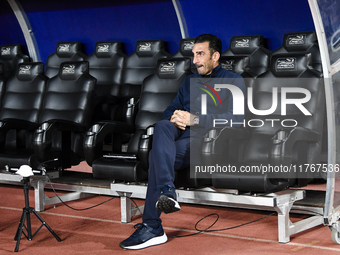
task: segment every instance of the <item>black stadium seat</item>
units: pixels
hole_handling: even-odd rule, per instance
[[[81,42],[75,41],[61,41],[57,43],[56,51],[47,57],[46,63],[45,74],[47,77],[51,78],[56,75],[58,74],[60,65],[62,62],[73,61],[81,61],[85,60],[86,54],[82,52],[81,48],[82,46]]]
[[[191,60],[191,71],[194,73],[198,72],[196,67],[193,63],[193,54],[192,50],[194,45],[195,38],[185,38],[180,40],[180,47],[178,51],[172,55],[172,58],[190,58]]]
[[[257,76],[265,72],[268,68],[271,51],[264,47],[264,40],[262,35],[242,35],[238,36],[233,36],[230,41],[230,45],[228,49],[222,52],[222,56],[249,56],[250,58],[249,68],[251,73],[253,73],[253,76]]]
[[[223,68],[232,72],[236,73],[240,75],[244,78],[244,83],[245,81],[246,88],[251,87],[253,87],[254,82],[257,77],[254,73],[251,72],[249,67],[250,63],[250,57],[246,56],[223,56],[220,58],[220,62]],[[235,148],[239,147],[240,141],[231,141],[233,140],[229,141],[229,158],[232,159],[236,159],[240,156],[238,151],[233,148]],[[248,116],[249,112],[247,107],[245,107],[246,112],[246,116]]]
[[[322,66],[321,57],[318,44],[317,37],[315,31],[303,31],[301,32],[295,32],[287,33],[283,35],[283,41],[282,46],[272,52],[272,54],[284,53],[295,52],[307,52],[312,54],[311,66],[322,74]],[[325,138],[328,136],[326,115],[324,121],[323,136],[324,136],[322,148],[323,154],[323,162],[327,161],[328,144],[328,140]],[[324,179],[327,178],[325,173],[320,172],[320,177]]]
[[[253,73],[252,74],[249,67],[250,65],[250,57],[244,56],[223,56],[221,57],[220,57],[219,61],[222,67],[223,68],[232,72],[236,73],[240,75],[244,78],[255,78],[255,77]]]
[[[139,181],[147,178],[148,164],[148,146],[151,143],[149,135],[152,130],[150,126],[161,120],[163,112],[175,97],[181,84],[186,76],[191,73],[190,68],[190,60],[181,58],[179,59],[160,59],[157,64],[155,73],[147,77],[143,83],[139,104],[139,109],[134,126],[119,122],[100,122],[95,124],[89,131],[85,140],[85,157],[88,164],[92,166],[93,174],[95,178],[99,178],[112,179],[124,181]],[[118,152],[117,151],[108,155],[103,155],[102,147],[103,141],[106,135],[115,134],[117,138],[116,142],[117,144],[122,133],[130,133],[134,133],[128,145],[128,149],[126,153]]]
[[[22,52],[22,45],[20,44],[9,44],[1,46],[0,61],[3,65],[3,74],[5,78],[8,78],[15,74],[15,73],[17,69],[17,65],[20,63],[26,62],[30,62],[30,58]]]
[[[157,40],[141,40],[137,41],[135,51],[131,54],[126,57],[124,65],[123,74],[121,82],[121,91],[120,96],[124,98],[138,97],[140,96],[142,81],[148,76],[154,73],[155,71],[158,59],[164,58],[171,57],[171,54],[165,51],[164,44],[164,40],[159,39]]]
[[[277,88],[278,97],[277,106],[272,112],[267,114],[251,113],[245,121],[246,127],[219,127],[205,139],[202,156],[206,165],[235,166],[234,171],[220,171],[212,174],[212,180],[214,188],[236,189],[241,191],[262,192],[284,189],[290,186],[303,186],[313,177],[313,173],[305,173],[305,169],[285,173],[284,171],[266,172],[256,171],[256,167],[260,168],[264,166],[277,167],[276,170],[283,167],[290,168],[298,167],[305,164],[315,164],[320,162],[320,157],[323,128],[323,120],[325,113],[325,100],[323,80],[318,72],[310,67],[311,61],[311,54],[300,53],[272,54],[270,70],[255,79],[252,95],[247,96],[253,98],[254,109],[263,110],[271,109],[272,103],[273,87]],[[234,161],[228,157],[228,144],[230,140],[238,141],[242,148],[232,148],[242,152],[238,161]],[[310,99],[303,102],[299,108],[292,101],[287,105],[285,113],[281,103],[281,97],[285,88],[287,99],[302,100],[308,99],[307,90],[311,94]],[[302,111],[303,107],[312,115],[309,115]],[[244,171],[246,166],[248,171]]]
[[[97,79],[96,90],[96,108],[94,116],[96,120],[107,120],[114,119],[115,108],[120,102],[119,97],[124,61],[125,54],[122,51],[122,42],[118,41],[101,41],[96,43],[95,52],[87,56],[86,59],[89,62],[90,68],[89,74]]]
[[[35,153],[40,162],[44,162],[58,157],[58,161],[51,164],[52,168],[59,168],[64,169],[80,163],[83,159],[83,144],[84,134],[88,129],[91,126],[94,106],[95,90],[96,79],[89,75],[89,63],[85,61],[77,62],[65,62],[61,64],[58,75],[53,77],[48,81],[44,98],[39,117],[40,126],[35,133],[33,145]]]
[[[315,31],[306,31],[302,32],[293,32],[284,34],[282,46],[272,52],[272,54],[284,53],[297,52],[308,52],[312,54],[312,63],[313,68],[321,72],[322,72],[322,67],[321,58],[316,35]]]
[[[0,144],[0,166],[3,170],[7,164],[10,168],[17,168],[24,164],[26,164],[36,168],[40,163],[34,155],[33,147],[32,143],[34,132],[39,126],[39,114],[48,78],[44,74],[44,63],[31,62],[33,63],[22,63],[18,65],[16,75],[11,77],[7,83],[2,102],[0,113],[0,133],[1,137]]]

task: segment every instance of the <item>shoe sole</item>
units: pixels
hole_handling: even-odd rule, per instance
[[[160,236],[152,238],[145,242],[137,245],[125,247],[120,246],[121,248],[126,249],[134,250],[143,249],[148,247],[157,245],[165,243],[167,241],[167,237],[165,233],[161,236]]]
[[[156,209],[165,213],[166,214],[179,211],[181,209],[178,202],[174,199],[164,195],[161,195],[158,200],[156,204]]]

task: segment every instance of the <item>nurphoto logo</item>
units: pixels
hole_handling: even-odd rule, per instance
[[[253,93],[253,87],[247,87],[247,106],[250,113],[259,116],[266,116],[274,113],[278,106],[279,93],[281,96],[281,116],[287,116],[287,105],[294,105],[306,116],[311,116],[311,114],[303,104],[307,103],[311,98],[311,92],[305,88],[293,87],[282,87],[279,92],[277,87],[272,87],[272,106],[268,109],[262,110],[254,108]],[[240,88],[231,84],[215,84],[214,88],[206,84],[203,84],[212,91],[219,100],[222,106],[222,102],[217,92],[223,89],[228,89],[232,95],[233,99],[233,115],[245,115],[245,96]],[[260,127],[264,125],[264,121],[259,119],[251,119],[246,122],[246,120],[240,123],[233,123],[232,120],[220,119],[214,119],[213,126],[229,124],[231,126],[236,125],[240,125],[254,127]],[[202,115],[207,115],[207,95],[202,93],[201,108]],[[281,125],[284,127],[294,127],[298,124],[296,120],[292,119],[281,120]],[[199,88],[207,93],[213,100],[216,107],[217,104],[215,99],[211,92],[203,88]],[[289,93],[301,95],[300,97],[288,98]],[[265,120],[271,122],[273,127],[275,121],[280,121],[277,119],[267,119]],[[286,123],[292,123],[289,125]]]
[[[216,88],[216,85],[215,88],[217,89],[215,89],[209,85],[205,83],[202,83],[203,86],[211,90],[217,98],[219,100],[221,107],[222,105],[222,101],[220,97],[217,92],[218,91],[220,91],[220,88]],[[201,103],[202,109],[202,115],[206,115],[207,113],[207,96],[206,94],[202,94],[202,99]],[[204,88],[200,88],[200,87],[198,88],[205,92],[211,97],[214,102],[215,106],[217,106],[217,104],[215,98],[210,91]]]

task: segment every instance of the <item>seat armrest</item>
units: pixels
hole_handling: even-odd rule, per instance
[[[69,140],[66,135],[72,132],[84,133],[86,131],[85,127],[76,123],[72,122],[64,121],[52,120],[43,123],[35,130],[33,145],[34,151],[37,156],[38,160],[42,162],[52,159],[51,152],[52,154],[52,141],[54,136],[57,131],[62,131],[62,135],[65,136],[65,141],[67,144]]]
[[[213,128],[207,133],[203,139],[202,144],[201,153],[202,165],[212,165],[218,162],[224,162],[228,155],[229,147],[229,139],[236,139],[240,140],[249,139],[250,135],[249,131],[243,128],[238,128],[227,126],[221,128]]]
[[[321,141],[321,136],[318,132],[311,130],[307,128],[299,127],[292,128],[285,128],[278,130],[272,138],[272,146],[270,154],[270,165],[287,165],[291,164],[292,160],[293,148],[296,143],[301,141],[308,142],[316,142]]]
[[[242,140],[249,139],[250,135],[249,131],[243,128],[238,128],[227,126],[226,126],[222,128],[214,128],[208,131],[203,140],[202,153],[205,154],[209,154],[213,153],[222,152],[225,145],[229,139],[238,139]]]
[[[130,133],[130,134],[135,132],[135,127],[125,123],[116,121],[109,121],[107,122],[99,122],[93,125],[87,132],[85,136],[84,143],[84,153],[86,162],[91,166],[94,160],[103,156],[103,145],[105,137],[110,134],[117,134]]]
[[[135,120],[138,110],[138,104],[139,98],[130,98],[126,103],[124,106],[124,113],[125,113],[123,117],[124,117],[124,122],[132,126],[134,126],[135,122]]]
[[[155,124],[153,125],[151,125],[145,129],[143,134],[141,136],[139,142],[138,154],[138,158],[140,161],[142,168],[146,171],[148,171],[149,165],[148,161],[150,150],[151,152],[152,146],[153,136]]]
[[[33,146],[35,154],[36,154],[39,161],[42,162],[47,160],[50,159],[49,155],[50,155],[52,147],[52,141],[53,135],[57,130],[58,132],[61,123],[57,122],[45,122],[39,126],[36,130],[34,136]]]

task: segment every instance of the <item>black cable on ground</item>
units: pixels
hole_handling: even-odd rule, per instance
[[[210,229],[211,227],[215,225],[219,218],[219,216],[217,213],[214,213],[207,215],[199,220],[195,225],[195,229],[199,232],[195,233],[186,235],[178,236],[168,236],[174,238],[193,236],[201,233],[208,232],[213,232],[230,230],[236,228],[240,227],[257,222],[264,219],[268,217],[276,214],[277,213],[272,213],[261,218],[255,220],[231,227],[220,229]],[[217,216],[216,220],[208,227],[207,228],[202,230],[198,229],[197,225],[203,220],[208,217],[210,217],[211,216]]]
[[[216,213],[209,214],[205,216],[196,222],[195,226],[195,230],[199,231],[198,232],[190,234],[178,236],[170,236],[168,237],[174,238],[187,237],[196,235],[201,233],[208,232],[206,233],[211,232],[224,231],[233,229],[247,225],[257,222],[276,214],[276,212],[271,213],[261,218],[257,219],[253,221],[248,222],[238,225],[226,228],[220,229],[209,229],[212,227],[216,224],[219,219],[219,215]],[[209,217],[211,217],[212,216],[216,216],[216,219],[211,225],[204,229],[200,229],[197,227],[200,222]],[[310,210],[298,209],[292,209],[291,211],[297,210],[295,211],[304,211],[312,213],[316,215],[319,215],[324,216],[321,214]],[[134,200],[130,198],[130,199],[134,204],[141,214],[142,216],[143,214]]]
[[[80,209],[72,207],[65,203],[60,197],[57,193],[53,186],[51,181],[48,175],[46,174],[47,177],[53,191],[60,201],[60,202],[69,208],[76,211],[83,211],[91,209],[97,207],[110,201],[114,199],[116,197],[113,197],[107,200],[96,205],[85,208],[80,208]]]

